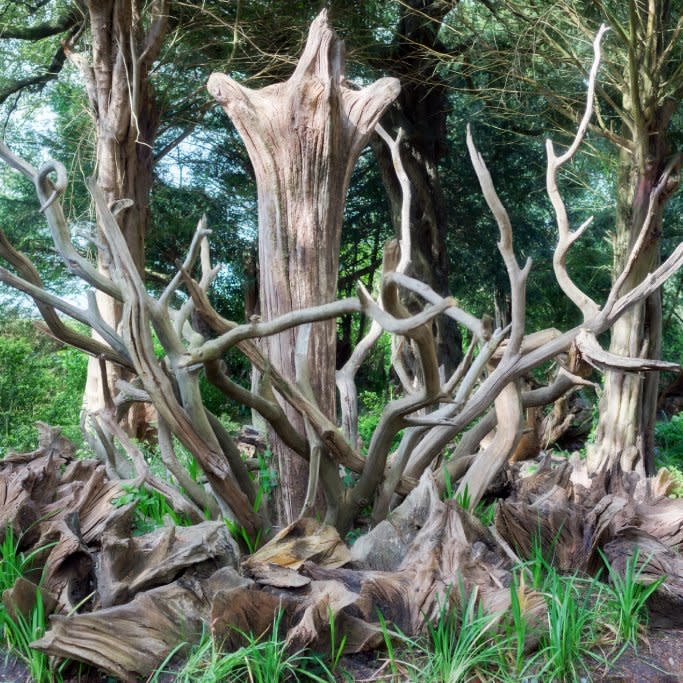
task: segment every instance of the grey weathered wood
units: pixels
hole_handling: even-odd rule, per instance
[[[242,136],[254,168],[258,188],[260,288],[261,315],[266,321],[288,312],[330,302],[336,294],[340,237],[345,196],[353,166],[382,114],[399,92],[398,80],[386,77],[360,90],[353,90],[344,83],[344,45],[328,24],[327,11],[323,10],[312,24],[304,51],[292,76],[287,81],[253,91],[223,74],[212,74],[207,88],[222,106]],[[313,388],[321,409],[329,418],[335,416],[335,323],[321,322],[312,327],[309,358]],[[303,505],[307,479],[305,465],[273,434],[271,438],[282,481],[280,514],[286,522],[294,519]],[[291,330],[268,338],[263,344],[269,361],[289,380],[295,379],[294,357],[295,331]],[[289,418],[303,430],[302,419],[290,408],[285,408]]]

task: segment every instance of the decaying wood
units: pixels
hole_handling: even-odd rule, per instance
[[[40,512],[42,503],[51,507],[51,518],[35,542],[50,541],[44,553],[36,553],[37,563],[48,568],[42,587],[24,579],[2,597],[10,609],[27,613],[40,589],[48,612],[53,612],[49,631],[33,646],[50,654],[85,661],[127,681],[150,673],[176,645],[197,640],[208,623],[223,648],[239,645],[239,631],[262,633],[271,625],[277,610],[284,610],[283,621],[291,647],[326,647],[329,643],[329,616],[332,612],[347,637],[346,652],[375,648],[384,640],[378,620],[378,609],[391,625],[414,635],[447,604],[456,603],[475,590],[484,608],[502,618],[509,600],[510,561],[492,536],[473,516],[452,503],[442,503],[429,472],[392,516],[349,551],[334,528],[305,517],[284,530],[242,564],[242,575],[236,571],[236,547],[223,523],[205,522],[186,528],[170,525],[140,537],[130,537],[132,506],[113,507],[112,494],[121,490],[119,481],[113,489],[102,464],[91,461],[72,461],[60,476],[59,467],[72,459],[72,452],[57,450],[65,442],[53,432],[34,453],[10,456],[1,481],[22,480],[21,468],[47,473],[37,490],[45,500],[34,500]],[[89,522],[88,542],[81,532],[79,510],[89,519],[96,509],[104,519],[99,525]],[[526,603],[532,611],[541,604],[531,595]],[[93,491],[97,484],[111,495],[98,497]],[[94,538],[90,532],[97,527],[102,531]]]
[[[333,527],[325,524],[321,524],[312,518],[301,518],[281,531],[262,548],[249,557],[244,566],[249,569],[258,565],[269,563],[284,567],[297,569],[306,561],[312,561],[322,566],[334,568],[344,565],[349,559],[348,549],[339,536],[337,530]]]
[[[604,565],[603,554],[616,571],[623,572],[627,559],[638,553],[638,564],[643,569],[639,581],[649,583],[662,576],[667,578],[657,590],[651,605],[653,623],[681,627],[683,623],[680,607],[683,603],[683,564],[680,560],[680,551],[683,546],[683,500],[667,498],[661,495],[661,478],[647,479],[635,473],[605,472],[589,478],[585,463],[575,458],[553,467],[548,456],[537,472],[528,477],[515,480],[514,495],[498,504],[495,520],[496,530],[522,558],[532,557],[534,545],[539,544],[545,557],[552,558],[553,565],[566,572],[586,571],[593,572]]]
[[[586,364],[638,373],[672,366],[606,353],[596,341],[621,315],[644,300],[683,265],[683,244],[636,287],[624,294],[619,286],[634,263],[630,258],[601,308],[572,281],[565,266],[568,249],[589,226],[590,220],[572,232],[557,184],[557,171],[576,154],[590,120],[602,31],[597,37],[584,117],[571,147],[558,157],[548,143],[547,189],[557,217],[559,239],[553,262],[558,283],[584,317],[572,330],[525,333],[525,289],[531,263],[518,265],[511,221],[469,132],[467,143],[480,186],[498,226],[500,250],[512,291],[512,323],[499,331],[407,275],[411,189],[402,175],[399,141],[386,137],[404,193],[402,240],[387,242],[378,298],[359,285],[357,297],[335,302],[337,250],[344,195],[355,159],[399,87],[391,78],[354,91],[344,82],[342,46],[322,13],[314,23],[303,56],[290,80],[254,92],[219,73],[208,86],[243,134],[257,174],[263,318],[244,324],[222,318],[209,302],[208,290],[219,269],[211,265],[206,220],[200,221],[184,262],[158,299],[145,289],[136,252],[131,251],[116,217],[129,201],[110,206],[104,191],[90,180],[105,252],[111,259],[105,275],[74,248],[59,197],[67,184],[64,166],[53,161],[36,170],[0,144],[0,157],[34,182],[56,246],[69,269],[121,305],[120,326],[106,323],[92,291],[83,310],[45,291],[33,264],[0,234],[0,254],[16,272],[0,268],[0,280],[32,296],[53,335],[135,375],[104,396],[106,407],[89,418],[95,432],[89,438],[100,461],[76,461],[71,446],[45,426],[36,452],[10,455],[0,463],[0,536],[11,527],[23,550],[38,549],[26,578],[2,596],[7,609],[26,613],[39,590],[53,616],[50,630],[35,646],[43,651],[88,662],[126,680],[150,673],[175,646],[196,640],[207,625],[222,647],[235,647],[240,630],[263,634],[279,609],[290,646],[328,647],[330,614],[344,631],[349,653],[375,647],[382,640],[377,611],[404,633],[414,636],[445,609],[473,596],[501,624],[509,610],[512,558],[529,556],[536,535],[562,571],[596,571],[607,558],[619,572],[637,548],[645,581],[667,574],[654,599],[660,619],[683,602],[680,551],[683,535],[682,503],[665,499],[666,476],[653,480],[606,471],[593,478],[577,460],[559,465],[547,456],[533,477],[513,478],[511,498],[498,505],[494,534],[455,502],[440,501],[446,471],[458,484],[458,493],[475,505],[499,477],[521,435],[523,410],[545,405],[587,381]],[[240,449],[217,417],[204,408],[199,383],[200,369],[224,394],[261,413],[281,442],[280,475],[288,498],[281,513],[293,521],[237,568],[237,551],[222,521],[201,521],[204,509],[216,518],[228,517],[253,539],[272,528]],[[387,403],[363,458],[358,448],[355,374],[383,330],[413,349],[411,372],[406,372],[397,353],[393,362],[406,394]],[[114,507],[125,485],[144,485],[161,493],[173,507],[197,522],[188,529],[169,525],[139,538],[131,537],[132,506]],[[158,416],[162,459],[187,494],[151,473],[142,453],[122,430],[115,417],[131,404],[152,404]],[[335,318],[361,312],[373,320],[372,328],[338,376],[342,406],[342,430],[335,423],[333,384]],[[449,378],[437,368],[432,322],[438,314],[452,318],[472,334],[468,352]],[[229,377],[222,357],[230,348],[243,354],[261,377],[251,391]],[[191,452],[205,473],[206,489],[185,476],[172,449],[175,437]],[[549,386],[522,392],[522,380],[530,371],[553,358],[562,366]],[[340,537],[370,505],[374,528],[349,550]],[[287,477],[289,454],[314,465],[309,480]],[[541,631],[542,597],[528,592],[520,602]],[[87,324],[99,337],[98,341],[69,331],[56,311]],[[320,485],[327,500],[326,524],[309,518]],[[440,460],[449,441],[462,437],[445,469]],[[172,303],[181,285],[189,295],[177,310]],[[425,306],[409,314],[404,292]],[[154,352],[155,336],[165,352],[161,361]],[[342,484],[343,467],[351,473],[351,486]],[[483,437],[493,429],[492,441],[480,450]],[[391,444],[404,429],[398,449]]]
[[[186,569],[212,561],[218,566],[236,566],[239,552],[224,523],[207,521],[188,527],[169,525],[140,537],[130,537],[128,527],[130,520],[112,515],[103,535],[97,579],[99,601],[103,607],[126,603],[133,596],[150,588],[167,584]]]
[[[339,632],[346,636],[345,653],[359,652],[381,646],[384,638],[378,614],[393,628],[414,636],[445,610],[474,597],[485,612],[494,616],[494,627],[504,628],[510,607],[514,549],[523,559],[530,551],[537,531],[544,551],[554,553],[556,566],[567,571],[596,570],[603,562],[600,550],[618,572],[637,549],[643,569],[639,580],[649,582],[667,574],[652,603],[653,623],[680,625],[679,613],[671,608],[683,606],[683,570],[678,552],[683,544],[683,502],[660,497],[661,481],[645,481],[636,476],[589,478],[584,464],[577,460],[558,465],[547,458],[533,476],[515,480],[512,498],[498,504],[495,534],[454,501],[442,501],[434,478],[428,470],[402,504],[349,550],[334,528],[306,517],[287,527],[237,567],[237,548],[221,522],[205,522],[189,527],[167,526],[140,537],[130,537],[132,506],[114,507],[109,498],[92,494],[96,481],[103,490],[109,485],[102,463],[72,461],[60,476],[58,464],[69,461],[73,454],[57,450],[64,441],[48,430],[42,447],[32,453],[11,456],[10,464],[0,471],[0,481],[22,480],[21,468],[52,472],[38,488],[53,512],[34,544],[51,541],[43,553],[36,553],[35,582],[24,578],[2,596],[9,610],[28,613],[39,589],[48,612],[53,612],[47,634],[32,646],[49,654],[84,661],[128,682],[151,673],[174,648],[197,641],[208,624],[217,643],[226,650],[240,646],[243,632],[265,633],[279,612],[290,648],[310,647],[329,652],[331,614]],[[519,585],[520,601],[530,625],[527,647],[532,648],[544,632],[544,597]],[[87,518],[99,509],[101,533],[86,542],[79,526],[79,510]],[[36,586],[45,566],[44,583]],[[78,481],[90,482],[88,486],[74,487]]]

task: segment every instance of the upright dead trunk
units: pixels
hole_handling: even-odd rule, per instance
[[[449,4],[430,0],[411,0],[401,4],[401,14],[390,58],[388,72],[401,80],[402,89],[395,106],[386,113],[384,124],[391,129],[403,128],[402,161],[411,184],[411,262],[409,274],[428,284],[443,297],[449,294],[449,264],[446,248],[446,238],[448,225],[445,199],[442,189],[438,165],[447,148],[447,113],[449,109],[445,82],[437,75],[438,53],[442,48],[438,36],[441,22],[450,9]],[[442,316],[435,321],[437,355],[446,377],[450,375],[461,359],[461,347],[458,327],[452,319]],[[392,214],[398,234],[403,196],[388,149],[379,141],[374,147],[392,209]]]
[[[89,0],[88,7],[92,46],[91,64],[83,55],[70,55],[83,74],[96,129],[97,181],[110,205],[121,199],[131,199],[133,204],[117,213],[117,220],[138,270],[142,274],[144,270],[144,243],[150,220],[149,199],[153,178],[153,157],[152,148],[158,125],[158,113],[149,76],[150,67],[158,55],[166,28],[167,2],[156,2],[150,12],[151,18],[145,22],[136,0]],[[90,359],[84,403],[87,410],[95,410],[103,406],[103,390],[97,359]],[[98,304],[105,320],[115,329],[121,318],[120,306],[108,296],[98,293]],[[141,414],[133,413],[129,418],[129,430],[138,437],[145,426]],[[108,255],[100,251],[97,264],[104,273],[109,271]],[[108,379],[111,386],[118,375],[115,366],[108,366]]]
[[[395,79],[382,79],[358,92],[345,87],[343,44],[329,26],[325,9],[311,25],[306,46],[293,75],[285,82],[256,90],[245,88],[224,74],[213,74],[209,82],[209,90],[223,107],[242,136],[254,168],[258,187],[260,300],[262,318],[267,319],[305,307],[332,301],[336,296],[339,248],[344,202],[352,168],[382,113],[398,94],[399,86]],[[335,418],[335,323],[329,322],[314,324],[310,339],[308,359],[314,394],[323,412]],[[278,512],[282,524],[293,520],[300,511],[306,492],[307,464],[286,447],[271,429],[270,441],[280,477]],[[295,378],[295,333],[291,330],[263,340],[269,361],[288,378]],[[302,417],[287,407],[287,417],[303,431]]]
[[[668,40],[678,41],[678,34],[671,38],[673,27],[679,18],[668,2],[659,6],[631,2],[631,42],[628,47],[628,66],[622,88],[623,133],[630,145],[620,150],[616,195],[617,202],[613,250],[614,256],[613,273],[621,273],[645,225],[645,231],[632,268],[621,289],[621,293],[629,292],[659,263],[663,212],[667,201],[679,185],[680,157],[672,157],[668,129],[683,92],[678,82],[672,84],[669,72],[679,67],[670,61],[678,48]],[[653,472],[654,466],[654,433],[659,376],[655,371],[641,374],[607,371],[595,444],[588,454],[589,470],[597,471],[619,466],[625,471]],[[625,356],[659,359],[662,331],[661,294],[657,291],[641,304],[630,309],[616,323],[611,331],[610,352]],[[655,188],[664,185],[656,200],[651,201]]]

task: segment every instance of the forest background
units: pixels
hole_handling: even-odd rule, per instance
[[[347,44],[346,88],[357,91],[388,75],[401,80],[381,123],[400,142],[401,160],[411,186],[409,274],[456,302],[484,327],[562,330],[590,320],[600,303],[629,291],[675,251],[683,235],[679,184],[683,86],[681,3],[407,1],[327,3],[331,22]],[[211,304],[224,320],[257,324],[264,311],[263,282],[274,275],[259,268],[258,175],[235,127],[216,104],[216,98],[234,119],[214,72],[224,72],[253,90],[289,78],[304,47],[308,28],[322,7],[319,2],[97,2],[0,2],[0,118],[3,140],[37,167],[52,157],[65,164],[69,182],[58,190],[76,249],[105,274],[111,266],[102,247],[104,201],[114,212],[133,264],[153,297],[177,296],[182,308],[187,299],[173,284],[202,214],[211,232],[211,261],[223,265],[211,288]],[[652,474],[666,464],[672,497],[682,493],[683,422],[678,415],[680,375],[658,359],[680,363],[683,355],[682,279],[678,273],[597,339],[612,354],[602,366],[606,377],[583,368],[572,398],[581,410],[550,439],[546,429],[528,456],[554,445],[556,455],[566,447],[588,458],[589,471]],[[87,456],[94,444],[83,437],[83,410],[107,408],[100,363],[44,334],[29,301],[0,284],[0,455],[35,448],[35,421],[58,427]],[[351,175],[343,219],[336,293],[339,300],[355,295],[359,283],[378,294],[386,242],[402,233],[405,192],[396,163],[378,131],[362,151]],[[3,165],[0,215],[5,259],[20,270],[9,244],[32,257],[48,291],[85,306],[83,284],[66,274],[29,182]],[[256,472],[237,532],[250,552],[274,530],[259,509],[263,496],[276,498],[272,517],[281,527],[295,519],[302,506],[311,506],[301,462],[281,456],[278,429]],[[366,455],[383,424],[407,427],[389,408],[403,389],[411,391],[388,335],[384,335],[356,375],[360,401],[357,433],[343,425],[349,446]],[[251,387],[271,391],[242,355],[229,353],[217,373],[199,374],[201,404],[212,417],[211,439],[238,434],[243,424],[260,421],[248,408],[265,406],[252,397],[240,404],[225,397]],[[586,89],[596,85],[595,102],[583,143],[563,169],[561,191],[569,222],[583,233],[560,266],[583,291],[557,276],[558,212],[546,193],[546,137],[562,150],[571,143],[586,109]],[[464,141],[467,124],[493,175],[497,191],[511,218],[516,259],[534,261],[526,287],[526,320],[518,315],[522,279],[498,254],[499,239]],[[372,323],[363,309],[336,321],[336,343],[311,353],[313,384],[331,388],[321,378],[344,366]],[[446,378],[471,353],[466,329],[442,316],[432,327],[440,370]],[[151,465],[159,460],[154,418],[133,408],[124,426]],[[333,522],[350,543],[366,527],[368,501],[363,493],[345,492],[349,505]],[[400,472],[382,505],[381,474],[348,469],[342,485],[374,481],[374,523],[386,516],[391,495],[400,490]],[[524,378],[526,392],[552,382],[560,366],[556,359],[533,368]],[[451,488],[449,459],[459,446],[452,441],[433,460],[443,488]],[[599,77],[588,76],[599,26],[607,25]],[[628,355],[662,372],[624,373],[613,362]],[[553,418],[550,406],[527,416],[526,432],[537,432],[543,418]],[[114,328],[121,320],[121,309],[99,300],[102,313]],[[98,205],[85,188],[86,178],[95,177],[105,197]],[[176,443],[183,463],[197,484],[197,461]],[[307,445],[290,437],[309,457],[317,442],[306,424]],[[494,473],[469,506],[460,489],[462,508],[475,508]],[[209,339],[213,333],[193,318],[193,330]],[[373,445],[386,458],[397,442]],[[159,359],[170,349],[157,338],[154,351]],[[234,383],[219,392],[221,372]],[[320,395],[324,413],[335,401]],[[643,224],[649,226],[644,245],[638,239]],[[628,260],[626,283],[617,279]]]

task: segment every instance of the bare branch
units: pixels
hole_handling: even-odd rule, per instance
[[[199,510],[207,512],[213,520],[220,516],[220,510],[214,498],[208,494],[205,489],[191,478],[186,470],[177,459],[173,445],[172,437],[169,427],[163,419],[159,418],[157,431],[160,456],[169,471]]]
[[[427,284],[408,276],[398,271],[387,273],[384,277],[387,282],[396,284],[417,294],[430,304],[437,305],[444,299],[430,287]],[[478,339],[485,340],[485,333],[480,320],[457,306],[457,302],[453,299],[453,304],[444,311],[445,315],[451,318],[471,331]]]
[[[199,255],[200,247],[204,237],[210,235],[211,231],[207,229],[208,220],[205,213],[198,223],[185,259],[182,265],[182,269],[188,272],[191,271]],[[159,304],[162,306],[167,306],[171,298],[182,282],[182,274],[180,268],[165,289],[159,298]]]
[[[598,342],[595,335],[584,329],[579,332],[575,342],[582,358],[592,366],[602,371],[611,370],[618,370],[624,372],[659,371],[680,371],[680,366],[674,363],[645,358],[637,358],[619,355],[605,351]]]
[[[182,362],[185,366],[217,359],[223,355],[227,350],[245,340],[273,335],[283,331],[303,324],[331,319],[343,315],[361,311],[360,302],[355,298],[348,298],[343,300],[332,302],[285,314],[271,321],[263,322],[253,322],[237,326],[219,337],[206,342]]]
[[[562,165],[572,159],[583,140],[592,114],[596,80],[600,62],[600,44],[607,27],[602,24],[593,42],[594,57],[588,80],[587,99],[585,111],[573,142],[563,155],[556,156],[551,139],[546,140],[547,160],[546,184],[547,192],[555,212],[559,236],[559,241],[554,253],[553,264],[556,278],[565,295],[577,306],[582,313],[585,321],[597,314],[599,307],[594,301],[578,288],[569,276],[566,266],[566,258],[569,248],[583,233],[588,227],[592,219],[588,220],[573,233],[570,228],[568,215],[557,185],[557,174]]]

